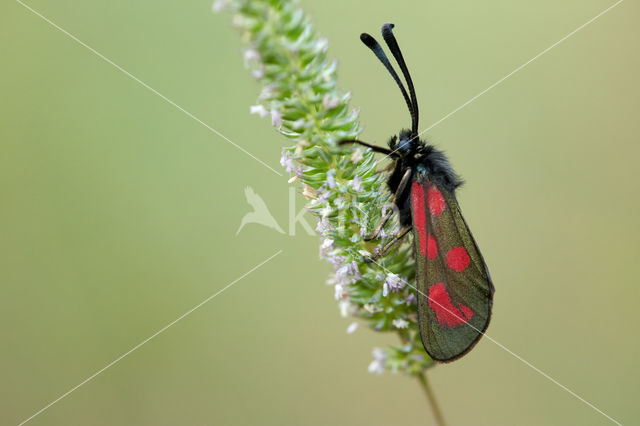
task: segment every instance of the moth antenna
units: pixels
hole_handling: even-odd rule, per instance
[[[412,126],[414,122],[417,128],[417,107],[415,110],[403,84],[391,64],[379,43],[370,35],[366,33],[362,33],[360,36],[361,41],[371,50],[386,68],[394,79],[402,93],[410,113],[412,120]]]
[[[343,140],[338,143],[339,145],[354,144],[360,145],[371,149],[375,152],[380,153],[387,155],[391,155],[394,154],[393,151],[383,147],[381,147],[374,145],[355,139],[349,139],[347,140]]]
[[[387,23],[382,26],[381,32],[385,41],[400,67],[406,80],[411,98],[411,103],[413,106],[413,110],[411,115],[412,119],[412,133],[416,136],[418,129],[418,125],[419,115],[417,98],[411,77],[395,37],[392,32],[394,24],[390,23]]]

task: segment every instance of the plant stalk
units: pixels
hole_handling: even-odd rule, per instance
[[[426,395],[430,405],[437,424],[439,426],[445,426],[446,424],[441,410],[435,397],[435,395],[428,381],[424,372],[420,372],[420,373],[416,375]]]

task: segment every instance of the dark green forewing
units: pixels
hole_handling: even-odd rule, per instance
[[[422,342],[427,352],[433,359],[444,362],[455,360],[469,351],[480,338],[489,324],[494,289],[487,267],[455,200],[454,196],[425,177],[412,183],[411,199],[417,282],[418,316]]]

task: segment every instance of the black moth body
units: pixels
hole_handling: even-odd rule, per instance
[[[401,192],[397,192],[406,169],[417,170],[419,166],[428,172],[431,178],[452,194],[463,182],[453,169],[444,153],[420,140],[411,130],[403,129],[400,133],[400,139],[407,147],[406,151],[398,148],[397,136],[392,136],[388,143],[391,150],[397,152],[389,156],[396,162],[387,181],[387,186],[392,194],[398,194],[395,203],[399,211],[399,222],[403,227],[411,226],[411,217],[410,191],[408,187]]]
[[[490,321],[494,289],[487,267],[475,241],[460,211],[454,192],[462,183],[444,153],[418,138],[418,103],[411,78],[392,30],[394,24],[385,24],[382,28],[382,35],[402,71],[409,89],[408,93],[381,47],[374,38],[365,33],[361,35],[361,41],[370,48],[391,74],[401,91],[413,120],[411,129],[401,130],[398,136],[391,137],[387,148],[377,146],[355,139],[342,141],[341,144],[360,144],[388,157],[395,163],[386,184],[393,195],[392,201],[397,208],[402,229],[389,243],[379,249],[369,261],[374,261],[411,231],[413,236],[416,265],[416,293],[420,334],[426,352],[435,360],[443,362],[453,361],[467,353],[482,336]],[[394,212],[390,211],[368,239],[375,239]]]

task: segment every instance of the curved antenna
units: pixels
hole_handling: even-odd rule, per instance
[[[387,69],[394,79],[402,93],[410,113],[412,121],[412,128],[414,123],[417,129],[417,106],[414,107],[398,75],[395,71],[379,43],[370,35],[366,33],[362,33],[360,36],[361,41],[371,50]]]
[[[418,122],[419,118],[417,98],[411,77],[402,55],[401,51],[395,38],[392,31],[394,24],[390,23],[386,23],[382,27],[381,31],[384,39],[389,48],[399,65],[407,82],[407,83],[411,97],[411,102],[413,106],[412,123],[412,133],[417,135],[418,127]]]

